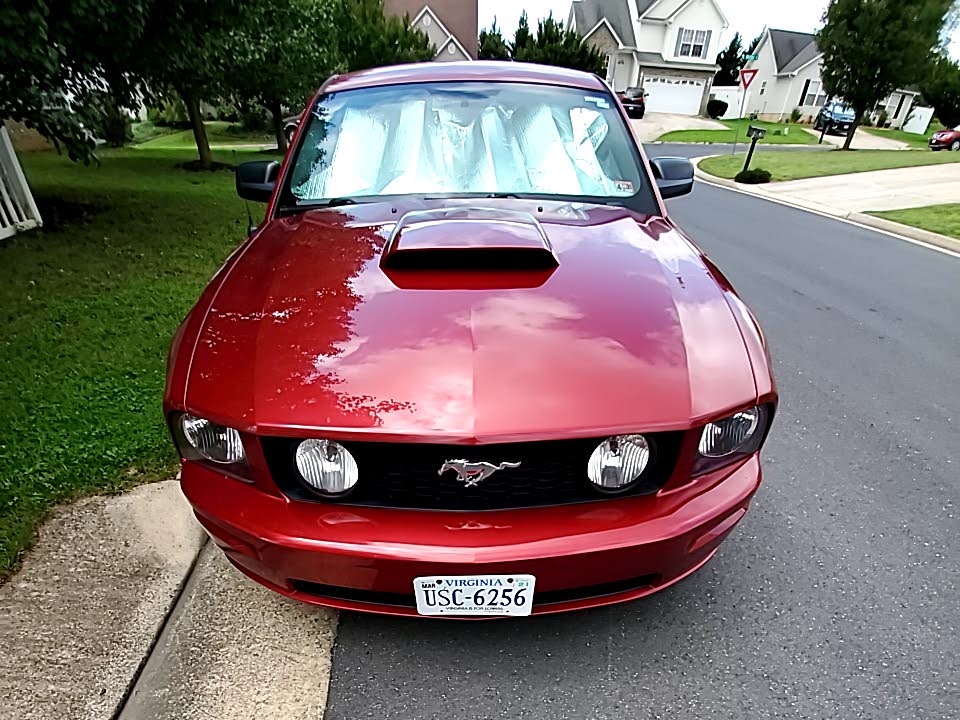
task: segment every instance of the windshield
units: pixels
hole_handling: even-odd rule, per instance
[[[832,112],[839,115],[853,119],[855,115],[853,109],[846,105],[837,103],[831,106]]]
[[[322,97],[312,110],[285,190],[298,207],[341,198],[357,199],[399,195],[516,195],[600,198],[626,205],[643,190],[643,208],[656,208],[643,179],[639,155],[625,125],[608,94],[571,88],[513,83],[460,82],[395,85],[331,93]]]

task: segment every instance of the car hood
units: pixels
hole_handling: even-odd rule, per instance
[[[398,272],[381,267],[381,254],[399,216],[430,205],[401,207],[376,203],[316,211],[270,222],[238,254],[209,309],[196,342],[185,398],[189,410],[252,432],[282,434],[332,428],[346,436],[356,432],[468,442],[686,428],[719,411],[747,404],[757,396],[750,360],[724,290],[698,251],[665,220],[604,206],[497,201],[533,215],[557,262],[556,268],[508,271],[492,268],[460,272],[438,269]]]

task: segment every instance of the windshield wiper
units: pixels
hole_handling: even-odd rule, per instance
[[[507,199],[521,199],[520,195],[513,193],[490,193],[484,196],[488,198]]]
[[[334,207],[357,204],[357,201],[348,197],[342,197],[338,198],[333,198],[315,204],[321,207]]]

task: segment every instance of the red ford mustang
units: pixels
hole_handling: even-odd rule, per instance
[[[777,398],[764,339],[752,315],[715,266],[667,219],[662,199],[692,190],[691,163],[678,157],[645,161],[618,100],[598,77],[553,67],[479,62],[398,66],[331,78],[308,107],[285,162],[246,162],[236,173],[240,196],[269,202],[265,220],[217,273],[173,338],[164,409],[183,462],[182,487],[204,527],[239,570],[285,596],[332,607],[397,614],[480,616],[548,613],[630,600],[672,585],[706,563],[744,514],[761,480],[759,453],[774,413]]]

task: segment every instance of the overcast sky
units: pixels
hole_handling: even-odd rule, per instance
[[[721,41],[725,45],[735,32],[740,32],[748,41],[761,32],[765,26],[781,29],[808,32],[812,32],[818,28],[829,0],[769,0],[765,1],[751,0],[718,0],[730,24]],[[495,17],[505,36],[512,36],[523,8],[527,11],[535,28],[535,20],[553,11],[554,16],[566,22],[571,4],[570,0],[529,0],[519,3],[514,0],[479,0],[479,23],[481,28],[488,27]],[[956,34],[951,50],[954,57],[960,56],[960,38]]]

